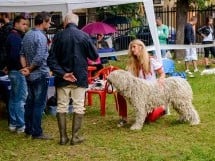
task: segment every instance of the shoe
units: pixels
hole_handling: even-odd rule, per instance
[[[16,126],[10,124],[9,127],[9,131],[11,132],[15,132],[16,130]]]
[[[206,65],[205,68],[206,69],[210,69],[210,65]]]
[[[194,69],[194,72],[199,72],[199,70],[198,69]]]
[[[185,69],[185,73],[190,74],[188,75],[192,75],[192,71],[191,73],[188,68],[186,71]]]
[[[127,121],[123,119],[120,119],[117,125],[117,127],[122,127],[126,125],[127,123]]]
[[[22,127],[18,128],[17,127],[16,132],[19,134],[26,132],[25,131],[25,126]]]
[[[189,74],[188,77],[193,78],[195,77],[193,74]]]
[[[29,134],[25,133],[25,137],[27,138],[31,138],[31,134]]]
[[[43,134],[39,136],[32,136],[32,139],[36,139],[45,140],[53,140],[53,138],[47,135]]]

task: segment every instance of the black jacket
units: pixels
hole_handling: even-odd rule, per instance
[[[184,44],[188,44],[195,43],[195,35],[192,24],[188,23],[187,23],[184,28]]]
[[[188,23],[184,26],[184,44],[190,44],[195,43],[195,35],[192,24]]]
[[[211,33],[213,38],[214,38],[214,27],[212,26],[204,26],[200,28],[197,30],[197,33],[201,35],[202,34],[206,35],[204,36],[209,36],[210,32]],[[211,30],[212,28],[212,32]]]
[[[22,39],[24,35],[22,32],[15,29],[13,29],[8,36],[6,42],[6,49],[7,57],[6,62],[7,68],[9,71],[12,70],[20,70],[22,68],[20,60],[20,55],[21,45]]]
[[[88,87],[87,74],[88,76],[87,66],[88,66],[87,62],[87,58],[92,59],[90,60],[95,60],[99,57],[98,56],[96,49],[90,37],[85,33],[80,30],[73,24],[68,24],[64,30],[55,35],[48,59],[48,65],[53,72],[55,76],[55,85],[58,87],[65,86],[73,83],[70,82],[63,79],[63,74],[73,72],[74,75],[77,79],[78,80],[72,84],[74,84],[80,87]]]

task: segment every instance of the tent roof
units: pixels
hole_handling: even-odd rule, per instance
[[[31,12],[50,11],[67,11],[70,9],[92,8],[97,7],[106,6],[123,4],[130,3],[140,2],[151,1],[149,0],[33,0],[35,1],[29,0],[0,0],[0,12]]]

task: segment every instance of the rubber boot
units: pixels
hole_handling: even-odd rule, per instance
[[[66,128],[66,113],[57,113],[58,126],[60,134],[60,140],[59,144],[62,145],[64,145],[68,143],[69,139],[67,135]]]
[[[82,122],[84,116],[83,114],[79,114],[75,113],[73,114],[73,118],[72,133],[72,138],[70,144],[73,145],[79,144],[83,142],[85,139],[82,137],[78,135],[78,131],[80,130]]]

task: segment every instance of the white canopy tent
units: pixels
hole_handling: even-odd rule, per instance
[[[33,0],[35,1],[29,0],[0,0],[0,12],[38,12],[45,11],[49,12],[53,11],[60,12],[64,15],[68,12],[74,10],[72,9],[92,8],[105,6],[116,5],[131,3],[142,2],[144,3],[147,18],[154,43],[156,51],[157,58],[161,61],[161,57],[160,46],[158,38],[158,35],[156,27],[154,10],[153,1],[151,0]]]

